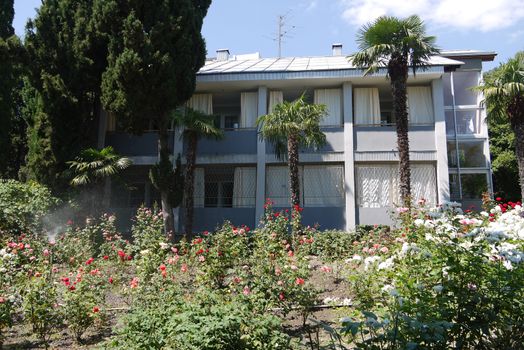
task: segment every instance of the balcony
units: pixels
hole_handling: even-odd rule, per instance
[[[158,153],[158,134],[155,130],[154,131],[146,132],[140,135],[134,135],[122,132],[108,132],[106,136],[106,146],[112,146],[116,152],[122,155],[132,157],[139,157],[143,156],[156,157]],[[173,132],[169,132],[168,145],[171,150],[173,147]]]

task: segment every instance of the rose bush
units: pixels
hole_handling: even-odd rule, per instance
[[[369,298],[359,297],[359,309],[364,312],[364,319],[358,316],[358,312],[343,320],[343,332],[363,348],[448,348],[503,349],[518,348],[524,341],[524,307],[521,301],[524,296],[523,282],[524,274],[524,211],[519,203],[498,203],[488,211],[464,214],[457,204],[452,203],[430,210],[423,208],[413,211],[409,216],[402,213],[403,229],[399,230],[401,245],[387,258],[377,257],[352,260],[361,264],[372,280],[365,293]]]

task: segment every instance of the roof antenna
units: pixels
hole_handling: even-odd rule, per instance
[[[277,22],[278,30],[276,36],[276,38],[272,40],[279,42],[278,43],[278,57],[280,58],[282,54],[282,47],[283,39],[286,38],[290,38],[289,32],[296,27],[291,25],[291,29],[287,30],[285,29],[286,23],[287,25],[286,20],[287,20],[290,13],[290,11],[289,11],[284,15],[278,15],[277,18]]]

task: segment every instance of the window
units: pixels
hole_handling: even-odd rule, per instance
[[[224,129],[238,129],[239,127],[239,119],[238,115],[227,115],[229,116],[224,116]]]
[[[456,200],[478,200],[482,199],[482,194],[488,190],[487,173],[464,173],[460,174],[460,181],[462,189],[462,195],[461,197],[459,182],[459,176],[456,172],[449,175],[451,199]]]
[[[340,207],[344,206],[345,197],[344,184],[344,172],[343,165],[311,165],[299,166],[300,204],[306,207]],[[286,207],[290,205],[289,174],[288,166],[268,166],[266,172],[266,197],[272,200],[275,207]]]
[[[400,197],[398,183],[398,164],[371,164],[369,165],[358,165],[356,168],[356,177],[357,205],[362,208],[382,208],[391,207],[400,203]],[[436,177],[434,164],[413,164],[411,167],[411,192],[413,200],[424,199],[431,204],[436,204]]]
[[[256,167],[207,167],[205,168],[195,168],[194,207],[217,207],[226,208],[255,207],[256,181]]]
[[[471,88],[479,84],[479,71],[460,71],[456,72],[453,72],[453,79],[455,98],[455,105],[478,105],[478,92],[472,90]]]
[[[460,165],[461,168],[476,168],[480,167],[482,168],[486,167],[486,160],[483,149],[484,147],[484,141],[461,141],[457,144],[459,145],[459,151],[457,152],[455,142],[448,142],[447,146],[448,150],[448,165],[451,167],[457,167]]]

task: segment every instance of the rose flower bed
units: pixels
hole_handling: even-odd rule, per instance
[[[419,207],[409,210],[398,208],[396,228],[373,226],[350,233],[300,227],[301,208],[295,207],[290,211],[273,212],[269,201],[259,228],[235,227],[228,223],[211,233],[206,232],[189,240],[173,243],[162,232],[163,225],[160,214],[146,208],[138,209],[128,242],[116,230],[114,216],[104,215],[79,226],[70,222],[64,232],[49,243],[48,236],[28,233],[3,239],[0,248],[0,341],[9,346],[56,348],[102,346],[106,348],[139,349],[343,349],[348,348],[371,349],[446,349],[452,347],[467,349],[518,349],[523,342],[524,326],[523,286],[524,214],[520,203],[488,203],[485,212],[463,214],[456,204],[447,204],[438,208],[426,208],[422,200]]]

